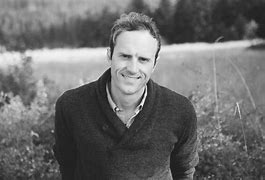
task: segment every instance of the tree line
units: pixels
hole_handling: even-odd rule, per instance
[[[174,3],[169,0],[160,0],[158,7],[153,9],[143,0],[131,0],[127,8],[121,10],[119,9],[114,10],[106,6],[97,13],[92,13],[88,10],[80,15],[77,8],[73,8],[73,4],[68,2],[67,8],[62,9],[60,4],[48,4],[43,0],[39,0],[32,7],[32,1],[28,0],[22,0],[20,1],[13,1],[12,5],[13,11],[2,8],[0,15],[0,46],[4,47],[8,50],[18,50],[22,51],[29,48],[31,49],[47,47],[49,48],[60,47],[95,47],[108,45],[110,29],[114,21],[119,17],[121,13],[133,11],[144,13],[152,17],[156,21],[163,39],[163,42],[169,44],[173,43],[196,42],[200,41],[207,42],[214,42],[218,37],[223,36],[225,41],[260,37],[265,38],[265,0],[254,0],[250,1],[240,0],[179,0]],[[3,2],[9,2],[12,0],[4,0]]]

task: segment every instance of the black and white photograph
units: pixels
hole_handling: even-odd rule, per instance
[[[265,0],[64,0],[0,0],[0,180],[265,180]]]

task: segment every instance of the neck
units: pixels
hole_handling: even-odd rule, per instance
[[[140,102],[144,92],[145,88],[143,88],[139,91],[137,93],[131,94],[125,94],[120,91],[116,90],[118,91],[113,90],[116,88],[110,83],[110,93],[112,97],[113,100],[117,106],[126,111],[130,110],[134,110]]]

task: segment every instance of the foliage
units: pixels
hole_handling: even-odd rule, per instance
[[[0,179],[42,179],[50,179],[59,176],[58,167],[53,157],[51,148],[53,141],[51,131],[52,127],[51,124],[53,120],[54,111],[47,107],[47,96],[42,82],[39,82],[37,93],[37,95],[28,107],[23,104],[19,96],[10,96],[10,102],[2,106],[0,116],[0,150],[0,170],[1,168]]]
[[[156,22],[162,37],[164,38],[165,42],[170,43],[174,42],[172,39],[172,34],[173,36],[174,32],[172,28],[173,19],[172,14],[173,13],[172,6],[171,2],[168,0],[162,0],[159,5],[154,14],[152,15]]]
[[[190,97],[195,106],[197,112],[199,129],[198,130],[200,145],[199,152],[200,162],[197,168],[196,175],[195,174],[196,179],[262,179],[265,175],[264,171],[265,165],[265,137],[260,126],[264,117],[264,111],[258,109],[250,112],[242,109],[236,109],[241,106],[236,106],[237,100],[233,97],[229,96],[229,94],[223,94],[219,96],[219,112],[215,112],[215,100],[212,92],[212,88],[209,87],[206,95],[201,94],[199,91],[195,91]],[[243,100],[241,103],[243,107]]]
[[[9,50],[18,50],[23,51],[28,48],[59,47],[82,47],[87,46],[92,47],[108,45],[108,37],[112,23],[123,12],[135,11],[147,14],[155,19],[163,37],[167,43],[176,43],[202,41],[212,42],[220,36],[224,36],[225,40],[235,40],[242,39],[246,37],[265,37],[264,32],[264,12],[265,0],[246,1],[242,0],[199,0],[195,1],[189,0],[180,0],[175,2],[167,0],[160,0],[158,8],[152,9],[146,0],[123,0],[123,3],[119,3],[119,0],[105,1],[105,5],[101,6],[95,5],[96,3],[92,1],[79,0],[75,2],[71,0],[66,0],[58,2],[50,0],[42,1],[25,0],[21,1],[7,0],[9,1],[0,1],[0,46],[4,46]],[[250,31],[249,27],[251,22],[256,23],[255,30],[249,35]]]
[[[29,179],[33,180],[38,179],[55,179],[59,177],[58,166],[54,159],[51,147],[52,147],[54,141],[52,134],[54,113],[53,106],[49,106],[47,90],[42,80],[36,82],[35,96],[28,105],[25,105],[18,92],[14,97],[13,93],[4,93],[1,90],[0,102],[1,106],[0,107],[0,179],[6,179],[10,180],[21,179]],[[25,86],[27,81],[23,81],[23,86]],[[17,69],[23,69],[23,66]]]
[[[78,37],[79,45],[77,46],[84,47],[88,46],[92,47],[95,47],[104,45],[107,46],[109,42],[110,30],[113,22],[119,17],[117,13],[110,12],[107,8],[104,8],[102,12],[98,17],[94,18],[93,18],[79,19],[79,23],[75,25],[75,28],[80,28],[78,34],[80,34],[76,37]]]
[[[133,0],[133,2],[132,0],[125,11],[126,13],[133,12],[143,13],[147,15],[151,15],[151,11],[149,7],[144,1],[145,0]]]
[[[250,21],[250,22],[246,24],[245,31],[245,37],[243,38],[247,39],[251,39],[255,38],[257,29],[258,29],[258,27],[257,23],[253,20]]]
[[[0,71],[0,91],[5,92],[3,93],[8,93],[12,92],[13,96],[19,95],[20,99],[21,97],[24,104],[29,104],[35,96],[36,94],[36,80],[33,75],[32,61],[31,57],[27,57],[22,54],[21,57],[22,60],[19,65],[17,65],[9,66],[5,73],[4,70]]]
[[[264,14],[265,2],[264,0],[255,0],[254,3],[250,3],[252,4],[252,9],[251,7],[246,15],[248,17],[255,20],[259,27],[257,30],[257,35],[261,37],[265,37],[265,18]]]

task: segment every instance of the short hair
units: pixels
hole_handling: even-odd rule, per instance
[[[159,53],[161,46],[161,41],[159,31],[157,27],[155,22],[151,18],[146,15],[134,12],[132,12],[128,14],[121,14],[120,18],[115,21],[111,30],[110,41],[109,39],[110,53],[110,57],[112,58],[113,53],[116,42],[117,37],[123,32],[126,31],[145,30],[146,30],[157,40],[158,44],[157,51],[155,55],[155,63]]]

